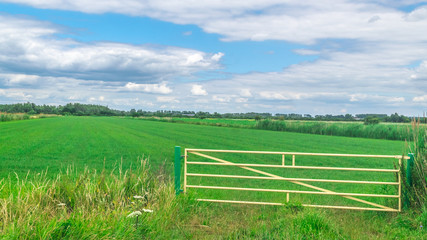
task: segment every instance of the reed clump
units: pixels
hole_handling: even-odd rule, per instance
[[[17,114],[1,113],[0,111],[0,122],[12,121],[21,120],[25,120],[30,119],[30,115],[26,114]]]
[[[397,140],[411,140],[415,130],[403,124],[369,124],[367,125],[355,122],[349,123],[326,122],[316,121],[311,122],[305,121],[282,121],[268,120],[264,120],[258,121],[254,128],[258,129],[278,131],[282,131],[303,133],[323,135],[354,137],[378,139]],[[419,126],[419,129],[427,130],[426,126]]]
[[[426,226],[427,224],[427,129],[420,127],[420,121],[414,120],[411,125],[412,125],[412,144],[409,150],[411,152],[414,154],[414,158],[413,165],[411,169],[411,182],[408,181],[406,174],[407,167],[404,163],[402,174],[402,178],[404,183],[405,189],[406,197],[409,202],[412,209],[424,211],[426,216]]]

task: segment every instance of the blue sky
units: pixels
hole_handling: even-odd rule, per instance
[[[21,0],[0,0],[0,103],[33,102],[40,104],[62,105],[69,102],[76,102],[107,105],[114,108],[127,110],[131,108],[151,110],[160,109],[229,112],[307,113],[314,114],[398,113],[417,116],[427,110],[427,34],[423,34],[427,29],[427,1],[398,1],[390,0],[370,1],[281,1],[277,0],[234,2],[220,0],[204,1],[151,1],[119,0],[85,2],[80,0],[57,0],[43,1]]]

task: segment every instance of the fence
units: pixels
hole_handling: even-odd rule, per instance
[[[200,149],[185,149],[184,160],[184,177],[183,192],[187,192],[189,188],[241,191],[286,193],[286,202],[290,202],[290,194],[300,194],[323,195],[337,196],[368,205],[371,207],[346,206],[324,205],[302,204],[302,206],[311,207],[343,209],[366,210],[396,212],[401,212],[401,207],[402,187],[400,173],[400,167],[402,163],[402,159],[410,159],[410,157],[394,155],[367,155],[345,154],[307,153],[295,152],[277,152],[255,151],[218,150]],[[388,173],[397,175],[396,180],[391,182],[377,181],[343,180],[303,178],[292,178],[280,176],[258,168],[269,169],[273,168],[290,169],[308,169],[318,171],[326,170],[355,172],[355,171]],[[303,166],[297,164],[299,156],[316,156],[346,158],[363,158],[398,159],[398,169],[359,168],[314,166]],[[217,178],[240,179],[275,180],[289,182],[298,185],[303,186],[316,191],[306,191],[283,189],[272,189],[240,187],[211,186],[207,185],[193,185],[188,183],[188,177]],[[339,183],[389,185],[397,187],[396,194],[391,195],[387,194],[357,193],[335,192],[312,184],[317,182],[326,183]],[[236,163],[209,155],[209,153],[219,153],[261,155],[279,155],[279,164]],[[235,167],[263,176],[228,175],[222,174],[211,174],[187,172],[190,165],[220,166]],[[217,199],[196,199],[199,201],[229,203],[272,205],[284,205],[284,203],[276,202],[242,201]],[[396,207],[390,207],[370,201],[359,198],[362,197],[367,197],[397,199]],[[180,190],[180,161],[175,160],[178,165],[178,171],[175,167],[175,179],[177,194]],[[210,162],[196,161],[189,161],[191,155],[195,155],[210,160]],[[176,159],[180,160],[180,149],[178,146],[175,150]],[[291,156],[291,163],[285,163],[285,156]]]

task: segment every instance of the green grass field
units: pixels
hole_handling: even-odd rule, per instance
[[[142,156],[149,157],[153,168],[156,169],[163,165],[170,173],[174,147],[243,150],[299,152],[368,154],[403,155],[406,148],[404,142],[314,135],[246,129],[225,128],[146,121],[124,118],[90,117],[62,117],[56,118],[4,123],[1,126],[0,139],[3,144],[0,147],[2,154],[0,158],[1,177],[15,172],[22,176],[29,171],[36,172],[48,169],[49,174],[55,174],[60,170],[72,165],[81,170],[86,166],[97,169],[118,167],[121,163],[125,169]],[[388,173],[273,169],[261,169],[270,173],[285,177],[354,180],[395,181],[395,175]],[[297,164],[311,166],[393,168],[397,161],[359,158],[302,157],[297,157]],[[308,188],[287,182],[277,181],[189,177],[190,184],[203,185],[301,190],[313,190]],[[284,194],[243,192],[210,190],[197,190],[200,197],[225,199],[282,202]],[[312,185],[340,192],[396,194],[396,186],[316,183]],[[228,156],[225,154],[210,154],[213,156],[231,158],[233,162],[281,164],[281,156],[254,155],[236,154]],[[254,175],[253,172],[234,167],[190,166],[189,171],[196,173],[214,173],[246,175]],[[319,203],[328,204],[335,202],[346,204],[352,201],[343,201],[343,197],[294,195],[292,199],[307,203]],[[384,204],[387,199],[373,199]],[[192,160],[201,160],[196,156],[190,156]],[[289,164],[291,156],[286,157]],[[357,204],[354,206],[364,206],[364,204]],[[390,203],[395,206],[397,201]]]
[[[239,128],[221,128],[210,126],[149,121],[127,118],[92,117],[59,117],[0,123],[0,197],[0,213],[20,220],[10,223],[3,218],[4,223],[0,220],[0,238],[2,226],[6,235],[14,234],[32,237],[34,226],[40,234],[58,233],[58,236],[121,238],[144,236],[151,238],[228,238],[233,239],[298,238],[319,239],[372,238],[363,236],[364,230],[368,229],[374,238],[395,238],[425,236],[424,232],[420,232],[418,223],[409,216],[402,217],[391,213],[362,212],[331,210],[290,210],[286,208],[238,206],[227,204],[193,203],[192,198],[206,198],[284,202],[284,194],[256,194],[244,192],[189,189],[189,200],[171,197],[172,183],[151,183],[160,181],[155,172],[172,176],[174,146],[190,148],[302,152],[401,155],[407,152],[406,142],[384,140],[328,136]],[[371,174],[358,172],[297,170],[287,171],[280,169],[261,169],[272,173],[287,177],[395,181],[394,174]],[[296,157],[297,165],[358,167],[393,168],[393,161],[366,159],[348,159]],[[193,177],[189,178],[190,184],[216,185],[280,189],[311,190],[280,181],[238,180]],[[138,207],[154,208],[156,213],[143,219],[143,229],[126,228],[126,224],[133,223],[125,216],[137,207],[130,198],[135,195],[145,195],[144,190],[157,197]],[[313,183],[313,185],[336,191],[396,194],[396,188],[368,185]],[[105,173],[97,174],[92,171],[117,168],[128,169],[131,165],[135,166],[142,156],[149,157],[154,180],[148,180],[136,173],[124,175],[116,170],[109,178]],[[308,203],[363,206],[340,197],[315,197],[292,194],[291,200],[293,204]],[[249,157],[242,154],[232,155],[215,153],[211,155],[235,162],[281,164],[281,157],[265,156]],[[188,172],[248,175],[258,175],[239,168],[219,168],[192,166]],[[66,175],[59,178],[57,174],[66,170],[70,165],[81,174],[74,178]],[[55,204],[69,200],[74,204],[70,211],[62,211]],[[35,180],[14,185],[16,172],[20,179],[25,179],[28,170]],[[48,168],[47,180],[40,180],[36,174]],[[92,211],[93,207],[106,213],[105,220]],[[381,204],[396,207],[396,201],[379,200]],[[31,217],[26,217],[24,209],[37,209]],[[190,154],[189,161],[202,160]],[[20,226],[31,226],[20,231],[13,230]],[[90,173],[84,173],[84,167],[92,169]],[[118,228],[124,235],[117,235]],[[43,205],[39,204],[39,198],[43,200]],[[24,202],[35,202],[31,206]],[[290,163],[290,155],[285,160]],[[50,184],[49,178],[56,180]]]
[[[30,171],[40,171],[49,168],[49,172],[55,173],[59,170],[72,164],[79,168],[86,166],[101,169],[104,165],[104,159],[106,168],[112,168],[116,162],[128,166],[142,156],[150,157],[151,165],[155,168],[162,165],[165,161],[169,167],[172,162],[174,146],[181,146],[185,148],[197,148],[271,151],[285,151],[330,153],[403,154],[405,150],[405,144],[400,141],[392,141],[324,136],[294,133],[232,128],[221,128],[206,126],[179,124],[137,120],[125,118],[91,117],[60,117],[0,123],[0,176],[5,176],[13,172],[20,174]]]

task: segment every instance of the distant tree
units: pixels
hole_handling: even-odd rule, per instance
[[[367,117],[364,120],[364,124],[367,125],[372,125],[379,124],[380,121],[379,118],[371,116]]]
[[[130,115],[133,117],[137,117],[138,115],[137,111],[135,109],[131,109],[130,111]]]

